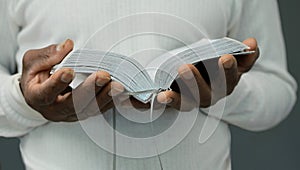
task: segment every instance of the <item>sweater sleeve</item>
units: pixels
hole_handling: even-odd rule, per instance
[[[47,120],[43,118],[43,116],[31,108],[25,101],[19,86],[19,82],[20,74],[16,74],[16,69],[15,54],[18,47],[17,44],[17,35],[20,29],[18,25],[11,18],[10,14],[12,9],[11,3],[15,1],[10,1],[2,0],[0,3],[0,29],[1,27],[0,36],[0,80],[2,81],[0,87],[0,136],[9,137],[15,137],[24,135],[29,132],[34,128],[41,125],[45,124]]]
[[[282,34],[278,5],[276,0],[236,0],[232,12],[232,20],[229,26],[228,36],[242,41],[249,37],[253,37],[257,39],[260,50],[260,57],[253,68],[242,76],[237,86],[232,94],[222,100],[226,103],[223,111],[222,120],[245,129],[255,131],[266,130],[276,125],[284,119],[289,113],[295,103],[296,97],[297,84],[287,70],[286,54],[284,42]],[[214,107],[223,102],[219,102],[210,108],[206,109],[206,112]],[[208,113],[213,115],[215,113]]]

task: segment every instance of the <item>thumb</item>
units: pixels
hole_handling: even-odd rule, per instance
[[[237,58],[238,67],[238,71],[241,73],[244,73],[250,70],[255,63],[259,56],[259,50],[257,40],[253,38],[249,38],[242,42],[250,48],[249,51],[255,51],[255,53],[247,55],[240,57]]]
[[[47,47],[41,49],[33,50],[29,50],[24,56],[23,60],[23,64],[24,72],[26,69],[30,69],[32,73],[37,73],[43,71],[50,71],[54,65],[59,64],[67,55],[70,51],[72,51],[74,44],[72,40],[67,39],[67,40],[62,43],[58,45],[51,45]]]

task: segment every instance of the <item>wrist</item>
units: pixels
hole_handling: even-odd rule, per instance
[[[4,88],[2,90],[2,102],[5,104],[4,109],[8,111],[6,112],[10,115],[14,115],[14,117],[19,117],[19,119],[24,119],[24,123],[28,124],[28,127],[29,126],[37,124],[42,124],[46,122],[46,119],[38,112],[29,106],[25,100],[25,99],[21,90],[20,83],[20,79],[21,75],[20,74],[16,74],[11,77],[11,79],[4,84]],[[9,89],[11,90],[6,90]]]

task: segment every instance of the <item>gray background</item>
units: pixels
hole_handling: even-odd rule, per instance
[[[282,123],[274,129],[268,131],[256,133],[248,132],[231,126],[232,132],[232,155],[233,169],[236,170],[300,170],[300,131],[300,114],[296,114],[300,111],[300,102],[298,101],[290,116]],[[297,19],[300,1],[292,0],[279,0],[283,26],[289,58],[288,57],[290,71],[296,80],[300,80],[300,59],[297,55],[300,53],[298,41],[300,26],[299,20]],[[0,138],[0,162],[2,167],[0,170],[23,170],[24,168],[21,162],[21,159],[18,148],[18,139],[8,139]]]
[[[269,131],[258,133],[253,133],[241,130],[234,127],[232,128],[233,136],[232,148],[233,164],[233,169],[236,170],[300,170],[300,113],[300,99],[298,100],[294,109],[288,118],[277,127]],[[289,70],[299,83],[300,77],[299,39],[300,23],[298,18],[299,12],[300,1],[294,0],[279,0],[280,9],[281,11],[282,23],[285,36],[288,53]],[[297,97],[300,98],[299,91]]]

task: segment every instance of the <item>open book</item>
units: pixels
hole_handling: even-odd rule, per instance
[[[202,61],[214,58],[216,58],[225,54],[242,55],[253,53],[253,51],[249,51],[249,47],[238,41],[229,38],[213,39],[203,39],[193,44],[177,49],[156,57],[145,67],[144,67],[137,61],[132,58],[117,53],[86,49],[81,49],[74,51],[61,62],[55,69],[64,67],[73,68],[76,73],[90,74],[97,71],[102,70],[109,72],[111,75],[112,79],[122,83],[127,91],[140,101],[146,103],[150,101],[153,94],[157,93],[160,91],[170,89],[171,85],[178,75],[178,69],[181,65],[186,63],[195,64]]]

